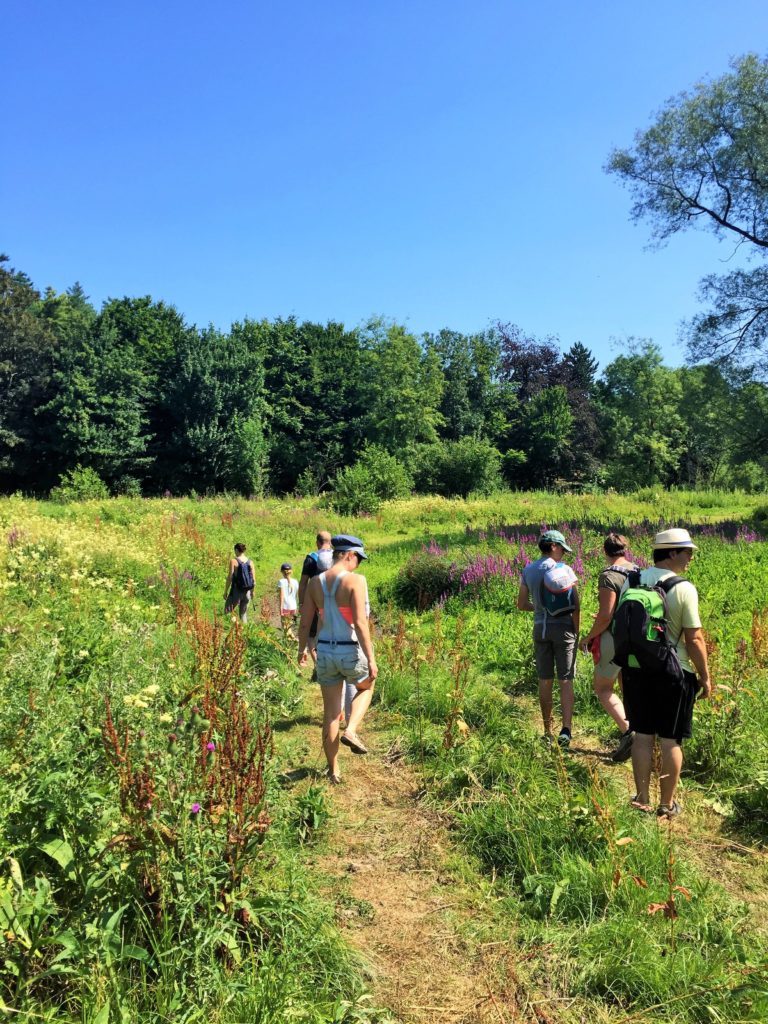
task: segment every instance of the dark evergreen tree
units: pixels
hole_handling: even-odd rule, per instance
[[[36,314],[40,297],[27,276],[7,266],[7,257],[0,255],[0,487],[6,491],[21,489],[36,492],[46,485],[45,461],[41,446],[41,427],[36,415],[36,409],[51,397],[53,363],[56,341],[51,327]]]

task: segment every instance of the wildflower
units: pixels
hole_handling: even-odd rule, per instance
[[[201,810],[201,805],[196,802],[191,805],[190,812],[194,815],[198,814]]]
[[[174,720],[171,714],[166,712],[159,716],[159,721],[163,724],[169,724]]]
[[[211,741],[207,743],[206,748],[208,752],[213,752],[215,749],[215,743]]]
[[[89,657],[89,651],[86,649],[81,649],[78,653],[78,658],[83,659],[85,659]]]

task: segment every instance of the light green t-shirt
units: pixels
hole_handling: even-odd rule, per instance
[[[670,642],[675,645],[682,668],[695,674],[696,671],[688,655],[685,643],[684,628],[701,628],[701,622],[699,614],[698,595],[696,588],[690,581],[685,580],[674,587],[667,596],[668,614],[668,634]],[[652,567],[641,571],[640,582],[645,585],[653,585],[676,574],[669,570]]]

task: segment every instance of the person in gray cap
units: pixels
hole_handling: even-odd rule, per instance
[[[517,609],[534,613],[533,637],[540,705],[546,743],[550,743],[552,737],[553,681],[556,673],[559,681],[562,727],[557,741],[563,748],[570,745],[574,702],[573,682],[580,620],[578,596],[574,575],[567,595],[569,603],[556,613],[549,611],[543,597],[547,575],[556,570],[561,570],[566,584],[566,567],[561,565],[564,552],[572,552],[563,534],[556,530],[546,530],[539,539],[538,545],[543,557],[527,565],[523,571],[517,599]]]
[[[697,590],[689,580],[679,580],[667,592],[667,637],[676,650],[683,676],[679,684],[666,675],[657,677],[642,668],[623,669],[625,707],[631,728],[635,733],[632,749],[632,762],[636,793],[631,802],[636,808],[650,813],[650,787],[655,739],[659,738],[661,750],[660,797],[657,816],[669,819],[679,815],[681,808],[675,797],[683,762],[682,741],[692,735],[693,706],[697,697],[709,698],[712,687],[709,673],[706,646],[700,621]],[[656,534],[653,545],[653,567],[641,571],[639,581],[642,586],[653,586],[686,572],[697,548],[686,529],[672,528]]]
[[[355,573],[361,562],[367,558],[362,541],[352,535],[338,535],[332,538],[333,558],[332,568],[309,580],[302,605],[298,644],[298,660],[301,665],[314,613],[319,613],[320,623],[317,640],[317,678],[323,698],[323,745],[328,767],[328,777],[333,784],[340,781],[338,759],[340,738],[339,725],[345,685],[351,683],[356,689],[346,730],[340,741],[357,754],[367,754],[367,749],[357,733],[371,701],[373,688],[378,672],[368,624],[367,584],[365,578]]]

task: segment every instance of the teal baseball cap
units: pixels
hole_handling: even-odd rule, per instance
[[[568,545],[564,536],[560,531],[554,530],[546,530],[539,540],[551,543],[555,543],[563,547],[566,552],[572,553],[572,548]]]

